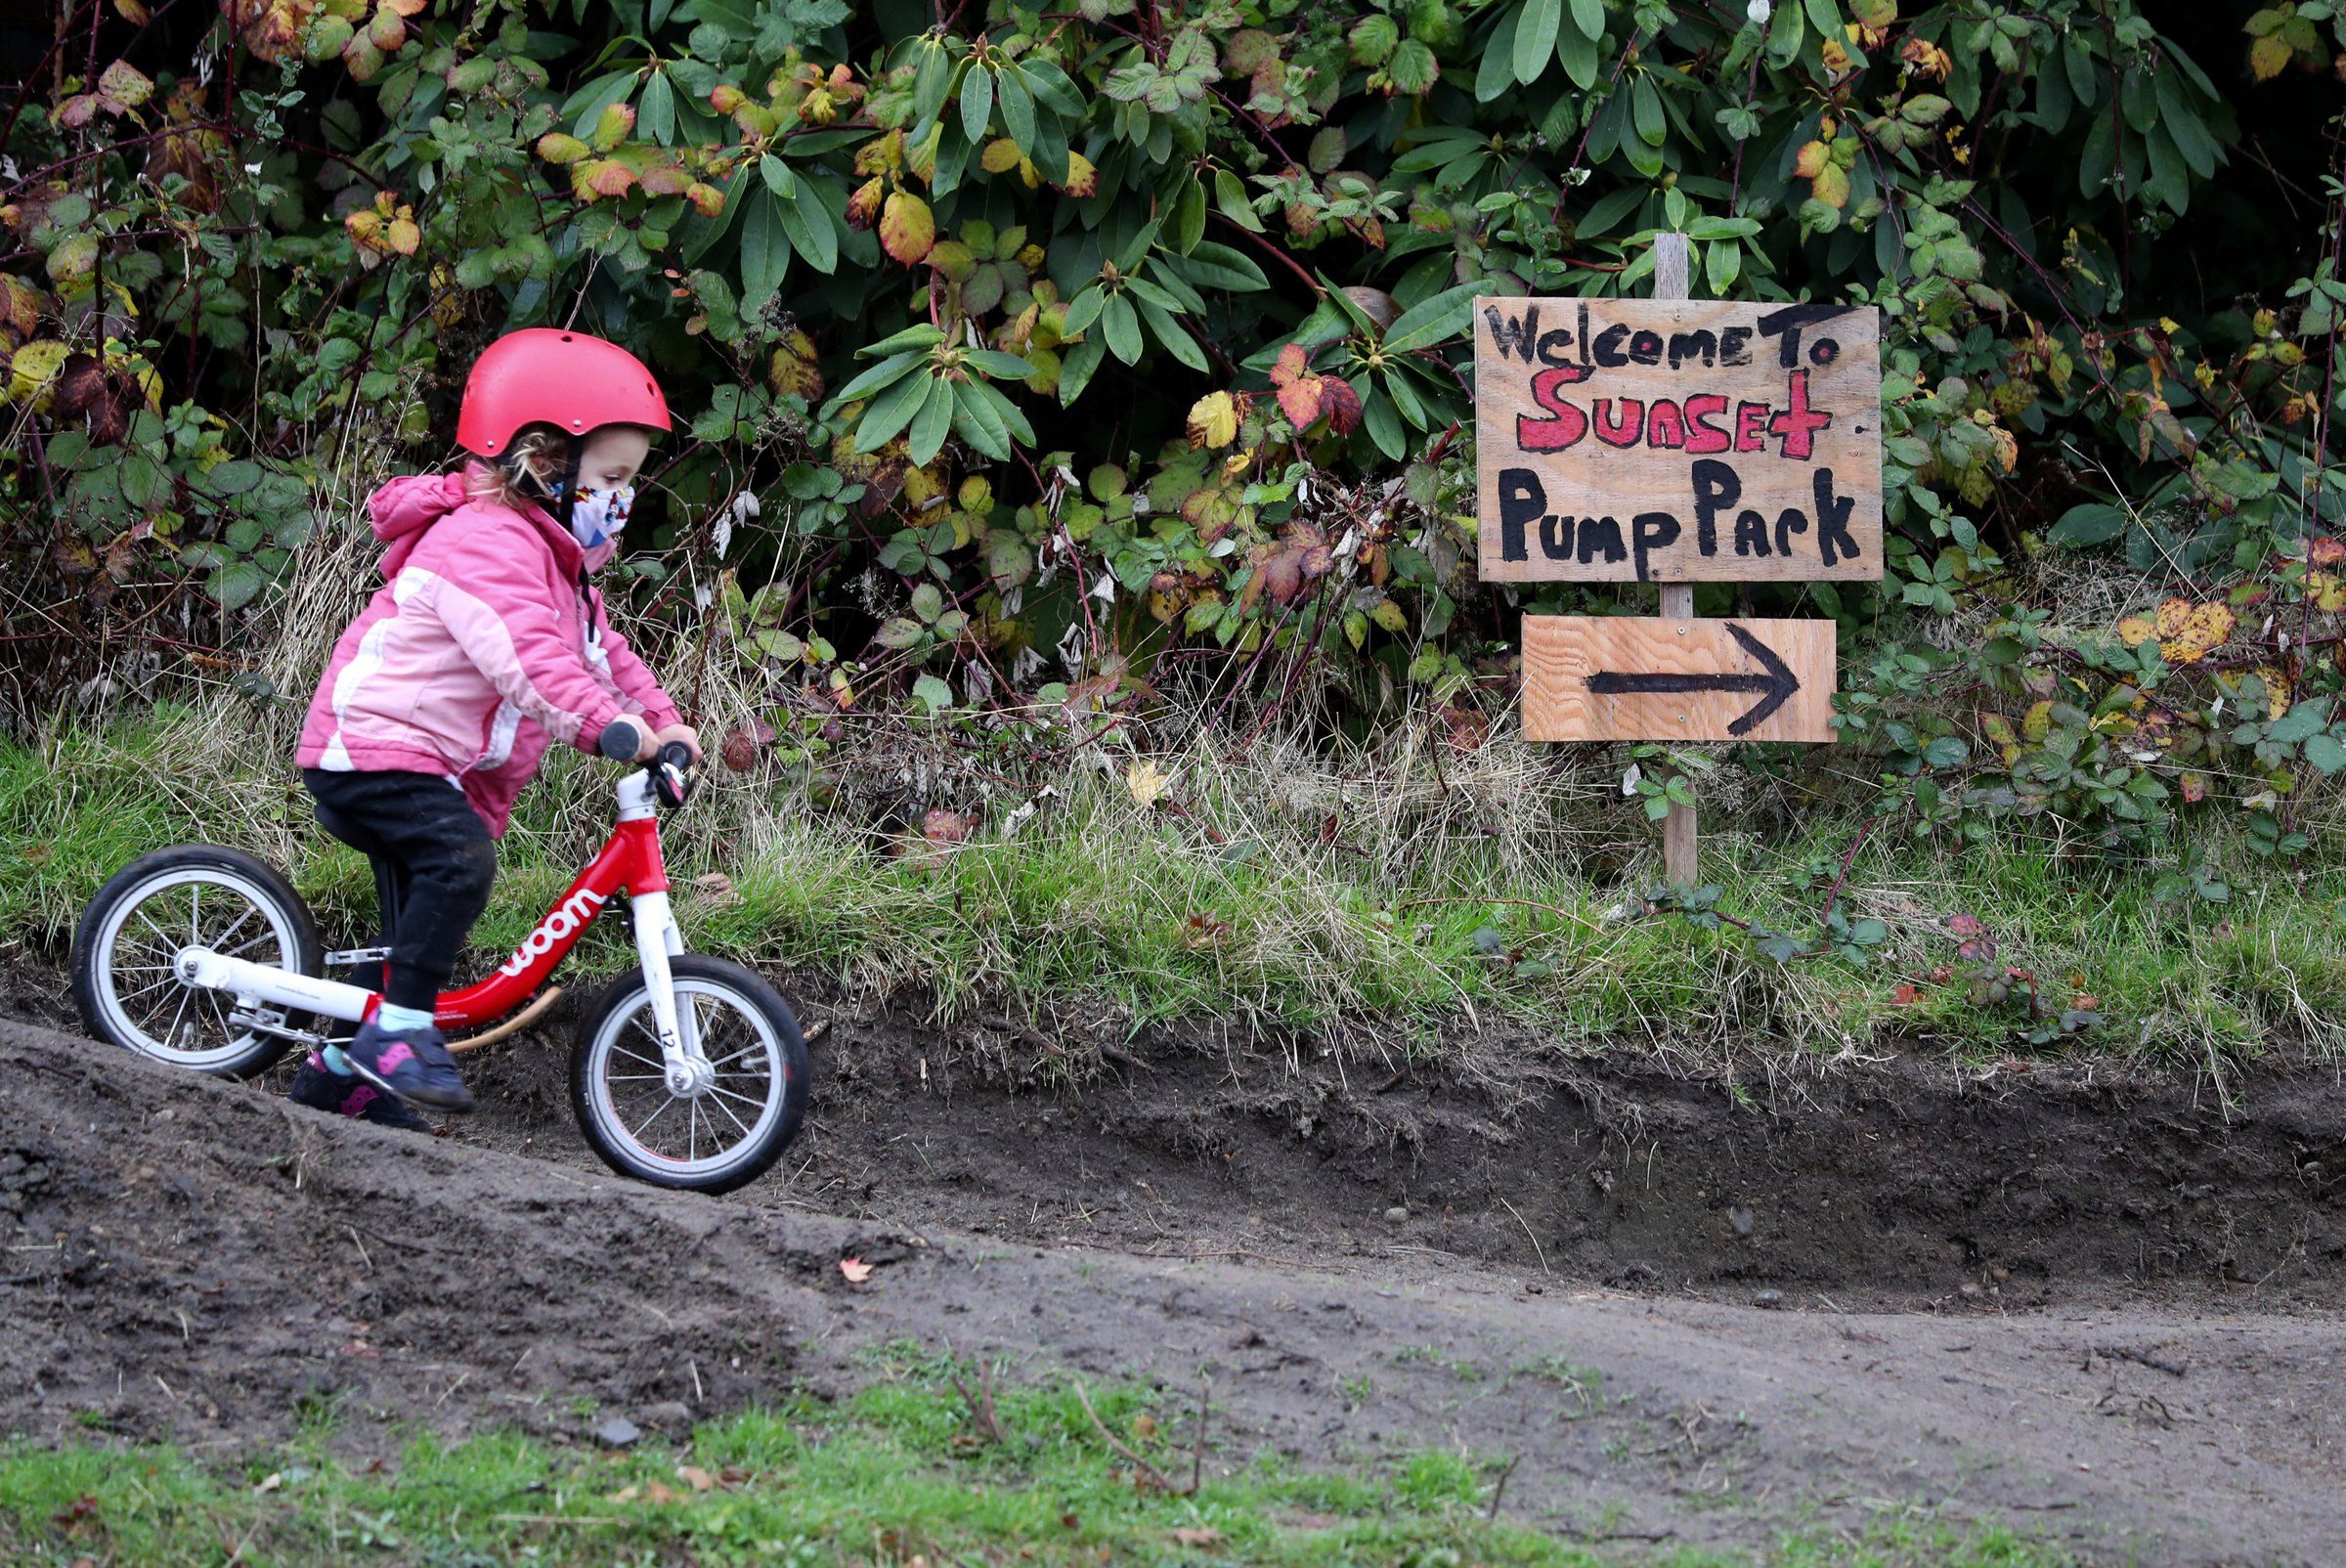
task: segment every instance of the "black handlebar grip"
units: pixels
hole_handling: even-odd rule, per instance
[[[604,758],[618,762],[631,762],[637,758],[642,748],[644,731],[632,718],[623,716],[614,719],[603,728],[598,743],[598,749]]]

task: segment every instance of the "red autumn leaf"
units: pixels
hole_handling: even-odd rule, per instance
[[[1360,397],[1350,382],[1341,376],[1330,375],[1323,378],[1322,411],[1328,417],[1330,431],[1338,436],[1348,435],[1361,421],[1363,411]]]
[[[574,165],[574,185],[583,193],[590,193],[589,199],[595,196],[609,197],[621,196],[636,182],[633,172],[615,159],[599,158]]]
[[[1282,409],[1291,425],[1300,432],[1316,422],[1322,412],[1324,378],[1309,369],[1307,353],[1300,344],[1290,343],[1282,348],[1269,375]]]
[[[1919,1001],[1920,992],[1912,982],[1900,982],[1892,991],[1890,1001],[1893,1006],[1907,1006]]]
[[[840,1260],[839,1268],[843,1276],[849,1284],[860,1285],[868,1282],[873,1272],[873,1266],[857,1258],[850,1257]]]
[[[1951,933],[1960,936],[1977,936],[1984,930],[1981,922],[1975,916],[1968,914],[1958,914],[1948,918],[1946,924]]]

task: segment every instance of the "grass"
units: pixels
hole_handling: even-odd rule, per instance
[[[2065,1009],[2079,993],[2098,999],[2102,1025],[2054,1049],[2131,1053],[2223,1069],[2282,1038],[2329,1053],[2341,1044],[2335,1012],[2313,1001],[2346,984],[2346,864],[2321,850],[2290,866],[2239,854],[2229,904],[2161,902],[2150,895],[2156,859],[2125,865],[2075,855],[2051,830],[1961,850],[1886,828],[1865,838],[1834,897],[1849,917],[1883,920],[1890,936],[1861,964],[1829,957],[1779,964],[1753,954],[1738,935],[1645,911],[1632,893],[1658,880],[1649,833],[1608,776],[1553,768],[1523,745],[1495,741],[1475,757],[1430,766],[1412,752],[1366,772],[1261,744],[1245,763],[1219,762],[1202,745],[1168,760],[1164,794],[1144,806],[1117,771],[1064,776],[1012,833],[1017,795],[996,796],[966,842],[939,849],[913,832],[873,830],[868,803],[817,808],[803,783],[722,774],[670,830],[681,913],[696,946],[859,991],[924,993],[941,1016],[987,1001],[1103,1003],[1136,1022],[1207,1016],[1309,1030],[1336,1020],[1382,1020],[1387,1037],[1427,1047],[1461,1015],[1540,1032],[1569,1052],[1633,1044],[1708,1060],[1749,1044],[1828,1056],[1925,1035],[1976,1056],[2024,1049],[2030,1023],[2017,1004],[1978,1007],[1943,970],[1960,966],[1945,917],[1968,913]],[[372,889],[360,859],[314,829],[282,738],[230,706],[55,731],[32,749],[0,747],[0,938],[61,957],[81,905],[108,874],[146,849],[192,838],[238,844],[289,870],[332,942],[369,936]],[[1855,827],[1824,807],[1805,817],[1774,801],[1725,801],[1705,815],[1704,875],[1723,888],[1721,910],[1794,936],[1813,934]],[[564,757],[529,795],[506,842],[497,899],[475,935],[485,964],[525,935],[607,827],[609,771]],[[588,967],[625,964],[610,924],[583,951]],[[934,793],[968,800],[979,786],[940,784]]]
[[[996,1390],[1003,1442],[980,1441],[941,1364],[922,1359],[834,1407],[803,1401],[704,1424],[679,1448],[653,1443],[624,1455],[560,1448],[517,1434],[414,1439],[391,1461],[337,1460],[328,1432],[314,1425],[291,1445],[238,1466],[206,1465],[163,1447],[0,1445],[0,1552],[13,1564],[265,1565],[381,1561],[441,1565],[700,1563],[805,1568],[842,1563],[1408,1565],[1515,1564],[1592,1568],[1634,1562],[1680,1568],[2064,1568],[2071,1559],[1997,1527],[1899,1518],[1853,1536],[1803,1532],[1757,1553],[1653,1552],[1543,1532],[1515,1503],[1490,1516],[1501,1465],[1469,1456],[1418,1452],[1354,1470],[1314,1472],[1279,1461],[1229,1468],[1209,1457],[1198,1491],[1186,1497],[1137,1483],[1131,1464],[1103,1442],[1067,1382]],[[1189,1459],[1158,1420],[1148,1390],[1119,1385],[1089,1392],[1102,1422],[1150,1462],[1186,1479]]]

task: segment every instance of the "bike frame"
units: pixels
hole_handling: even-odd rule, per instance
[[[515,1012],[535,995],[570,951],[596,913],[624,891],[630,899],[634,938],[672,1088],[683,1094],[694,1079],[708,1072],[689,1017],[679,1017],[673,988],[671,959],[683,951],[681,936],[673,915],[649,772],[631,772],[618,785],[619,818],[609,839],[546,915],[497,971],[473,985],[439,995],[434,1020],[443,1028],[467,1029],[493,1024]],[[349,982],[305,976],[191,946],[178,953],[175,965],[186,983],[230,992],[240,1014],[257,1025],[284,1034],[282,1011],[272,1020],[259,1011],[266,1006],[314,1013],[356,1024],[373,1018],[382,1004],[382,994]]]

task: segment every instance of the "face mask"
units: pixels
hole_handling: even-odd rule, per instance
[[[589,489],[580,491],[571,504],[569,519],[570,531],[583,548],[591,550],[618,538],[626,526],[635,495],[633,487],[626,486],[610,491]]]

